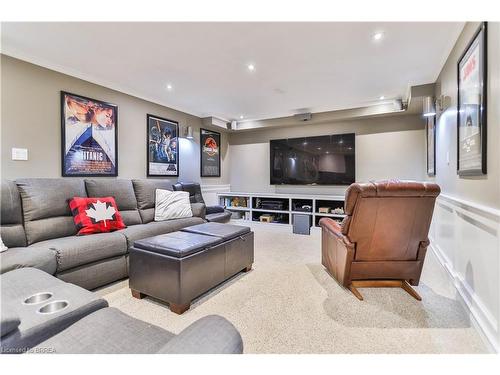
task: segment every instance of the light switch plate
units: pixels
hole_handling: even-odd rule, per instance
[[[28,160],[28,149],[24,148],[12,148],[12,160],[20,160],[24,161]]]

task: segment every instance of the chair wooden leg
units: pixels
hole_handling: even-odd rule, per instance
[[[351,284],[349,287],[349,289],[356,297],[357,298],[361,301],[363,301],[363,297],[356,287]]]
[[[391,288],[396,287],[401,288],[404,290],[414,298],[419,301],[422,300],[421,296],[412,288],[406,280],[357,280],[352,282],[349,287],[350,291],[360,300],[364,300],[357,288],[370,288],[374,287],[381,288]]]
[[[402,283],[401,287],[409,294],[417,300],[420,301],[422,300],[421,296],[418,294],[406,280],[403,280]]]

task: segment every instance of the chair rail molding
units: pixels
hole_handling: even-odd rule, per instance
[[[461,199],[442,193],[438,198],[429,236],[431,244],[430,248],[436,256],[438,260],[446,270],[456,289],[460,298],[472,321],[491,350],[495,352],[500,352],[500,332],[498,327],[500,319],[500,281],[499,277],[500,259],[500,210]]]

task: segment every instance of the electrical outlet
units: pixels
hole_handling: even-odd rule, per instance
[[[28,149],[24,148],[12,148],[12,160],[28,161]]]

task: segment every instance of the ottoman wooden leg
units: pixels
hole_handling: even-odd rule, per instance
[[[248,271],[252,270],[252,265],[251,265],[247,266],[247,267],[243,269],[243,272],[250,272]]]
[[[133,297],[138,299],[142,299],[147,296],[146,295],[138,291],[131,289],[131,293]]]
[[[184,304],[178,304],[170,303],[169,306],[171,311],[177,314],[182,314],[190,308],[190,303]]]

